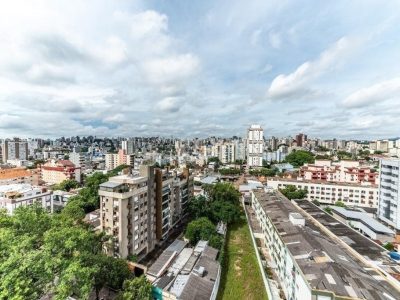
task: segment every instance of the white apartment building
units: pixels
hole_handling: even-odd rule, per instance
[[[86,164],[86,158],[85,154],[80,152],[76,152],[74,148],[74,151],[70,153],[69,154],[69,159],[76,167],[80,167],[83,169],[85,168]]]
[[[127,155],[134,154],[134,140],[133,140],[127,139],[129,140],[124,140],[121,142],[121,146],[122,150],[124,150]]]
[[[379,197],[378,218],[400,231],[400,181],[399,177],[400,173],[400,159],[382,159],[380,162],[380,172],[379,193]]]
[[[33,204],[38,203],[44,208],[51,211],[51,192],[44,188],[30,185],[31,184],[11,184],[0,186],[0,209],[6,209],[9,214],[13,214],[16,208],[23,206],[28,206]]]
[[[292,185],[300,189],[305,189],[308,191],[307,196],[307,200],[311,201],[316,200],[325,204],[334,204],[338,201],[341,201],[348,206],[353,206],[377,208],[378,206],[378,186],[369,184],[368,183],[362,184],[338,183],[315,181],[299,180],[279,178],[269,178],[267,183],[270,188],[279,189]]]
[[[252,126],[248,129],[247,138],[247,165],[250,167],[258,167],[262,166],[264,146],[263,130],[261,126],[259,125],[250,125]]]
[[[233,143],[224,143],[221,145],[220,156],[220,160],[223,164],[227,164],[232,163],[235,161],[235,144]]]
[[[337,242],[341,238],[322,230],[323,226],[316,224],[312,221],[311,216],[301,209],[294,201],[290,201],[274,191],[266,192],[262,190],[252,190],[251,195],[251,205],[257,220],[261,228],[262,242],[269,254],[267,258],[268,264],[277,277],[286,299],[295,300],[327,300],[350,299],[360,299],[389,300],[400,299],[400,293],[385,276],[376,276],[377,270],[363,260],[358,259],[351,250],[344,245],[345,241]]]

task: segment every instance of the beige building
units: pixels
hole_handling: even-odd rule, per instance
[[[133,167],[134,165],[134,155],[130,154],[128,155],[125,150],[120,149],[118,153],[110,153],[105,155],[105,166],[107,170],[112,170],[121,165],[128,165]]]
[[[112,247],[108,250],[109,254],[119,257],[125,258],[129,255],[137,255],[141,257],[153,250],[156,244],[166,239],[174,226],[179,222],[186,213],[189,196],[193,194],[193,178],[187,169],[182,172],[170,172],[149,166],[142,165],[139,172],[112,177],[108,182],[100,185],[99,193],[100,197],[101,229],[115,238]]]
[[[40,179],[44,182],[49,185],[58,184],[65,180],[70,179],[75,180],[79,182],[81,181],[81,171],[80,167],[76,167],[71,161],[67,160],[61,160],[57,161],[55,160],[51,160],[46,163],[40,167]]]

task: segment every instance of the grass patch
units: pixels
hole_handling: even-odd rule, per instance
[[[240,221],[234,224],[230,225],[227,235],[226,252],[226,257],[222,266],[221,282],[217,299],[220,300],[244,299],[253,300],[263,300],[268,299],[265,290],[260,269],[258,265],[256,256],[246,219],[243,214]]]

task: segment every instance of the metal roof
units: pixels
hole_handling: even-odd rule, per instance
[[[374,231],[380,233],[390,234],[394,234],[394,231],[393,231],[373,218],[368,215],[367,213],[346,209],[342,207],[334,206],[330,206],[331,209],[337,212],[344,217],[359,221],[360,222],[364,224],[369,228]]]

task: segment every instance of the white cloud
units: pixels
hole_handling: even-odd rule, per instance
[[[378,103],[395,98],[400,99],[400,76],[389,80],[380,82],[373,85],[369,87],[360,89],[354,92],[344,99],[341,104],[345,107],[350,108],[359,108]]]
[[[315,60],[311,61],[307,61],[300,65],[294,72],[287,75],[283,74],[278,75],[272,82],[268,90],[268,97],[273,98],[286,98],[295,97],[309,91],[309,83],[314,79],[336,68],[349,53],[354,50],[357,44],[356,42],[344,36],[329,48],[320,54],[320,56]]]
[[[165,112],[175,112],[179,111],[182,105],[182,99],[181,99],[177,97],[166,97],[157,103],[157,108],[162,111]]]
[[[188,78],[194,75],[198,70],[200,64],[198,58],[190,54],[184,54],[182,55],[172,56],[165,58],[157,59],[153,59],[148,61],[143,64],[143,68],[146,75],[149,81],[156,84],[167,83],[179,82]]]

